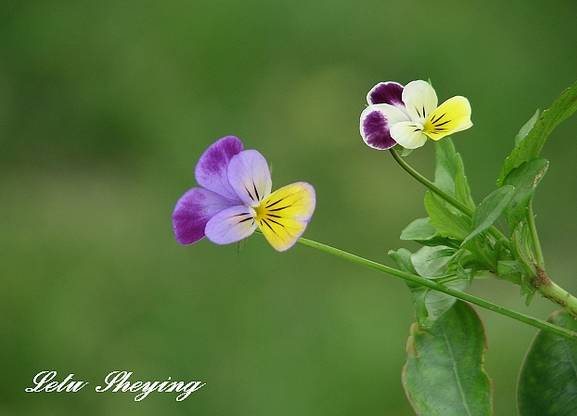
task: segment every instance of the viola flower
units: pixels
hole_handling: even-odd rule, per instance
[[[297,182],[283,187],[271,193],[272,182],[269,168],[265,158],[256,150],[243,150],[243,144],[237,137],[229,136],[220,139],[210,146],[202,155],[195,168],[195,177],[199,186],[189,190],[178,200],[172,216],[174,233],[177,241],[183,245],[195,243],[205,236],[214,243],[222,245],[234,243],[251,236],[258,227],[269,243],[278,251],[285,251],[292,247],[304,232],[314,212],[316,199],[314,189],[309,183]]]
[[[368,107],[361,113],[360,122],[360,131],[364,141],[368,146],[380,150],[386,150],[398,144],[407,149],[413,149],[423,146],[429,138],[436,141],[446,136],[469,128],[473,125],[471,121],[471,107],[467,98],[460,96],[452,97],[438,106],[438,99],[435,91],[429,83],[421,80],[411,82],[405,86],[395,82],[383,82],[378,84],[370,90],[367,96]]]

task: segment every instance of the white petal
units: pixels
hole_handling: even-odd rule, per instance
[[[272,183],[270,172],[266,159],[256,150],[245,150],[232,157],[228,166],[228,181],[238,196],[246,205],[255,207],[259,205],[261,201],[271,193]]]
[[[438,104],[438,99],[435,91],[429,83],[421,80],[411,82],[406,85],[403,91],[402,97],[409,115],[413,121],[423,124],[428,115],[436,109]]]
[[[211,218],[206,225],[205,230],[206,237],[213,243],[221,245],[234,243],[250,236],[255,230],[257,226],[254,216],[254,212],[251,208],[244,206],[233,206],[222,211]]]
[[[394,124],[391,128],[390,132],[393,139],[401,146],[408,149],[415,149],[424,145],[427,140],[427,136],[422,131],[422,127],[416,123],[404,121]]]
[[[401,121],[409,121],[408,116],[400,109],[392,105],[386,104],[369,105],[361,114],[360,121],[360,134],[367,145],[378,150],[386,150],[397,144],[390,136],[390,126]]]

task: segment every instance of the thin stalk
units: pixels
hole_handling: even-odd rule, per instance
[[[533,199],[529,203],[529,208],[527,214],[527,220],[529,228],[534,250],[536,257],[537,263],[540,269],[545,269],[545,264],[544,257],[540,240],[536,226],[535,219],[535,215],[533,209]]]
[[[444,285],[417,275],[402,271],[336,248],[310,239],[300,238],[298,241],[300,244],[346,260],[381,272],[402,280],[438,291],[447,294],[456,298],[521,322],[539,329],[551,332],[569,339],[577,339],[577,333],[542,320],[537,319],[521,313],[517,312],[470,294],[457,290],[451,288]]]
[[[402,157],[398,153],[395,148],[391,148],[389,151],[397,163],[410,175],[419,182],[455,207],[456,208],[465,214],[470,217],[473,215],[473,211],[468,207],[449,194],[443,191],[432,182],[415,169]]]
[[[395,148],[391,148],[389,151],[397,163],[410,175],[419,182],[445,200],[467,216],[472,217],[474,213],[473,210],[462,203],[452,196],[442,190],[412,167],[404,158],[399,155]],[[496,227],[492,226],[489,231],[498,241],[503,241],[508,242],[508,239]]]

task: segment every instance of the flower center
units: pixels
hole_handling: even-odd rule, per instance
[[[267,216],[267,209],[264,203],[260,203],[258,206],[253,208],[255,212],[255,217],[257,221],[263,220],[261,219]]]

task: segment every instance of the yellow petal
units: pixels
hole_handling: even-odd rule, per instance
[[[278,251],[284,251],[292,247],[303,233],[314,211],[316,201],[314,188],[310,184],[303,182],[298,182],[283,187],[269,195],[256,209],[256,218],[260,229],[269,243]]]
[[[424,128],[423,132],[430,138],[434,140],[439,140],[446,136],[469,128],[473,125],[471,121],[471,107],[467,98],[460,96],[456,96],[447,100],[428,116],[424,124]]]

